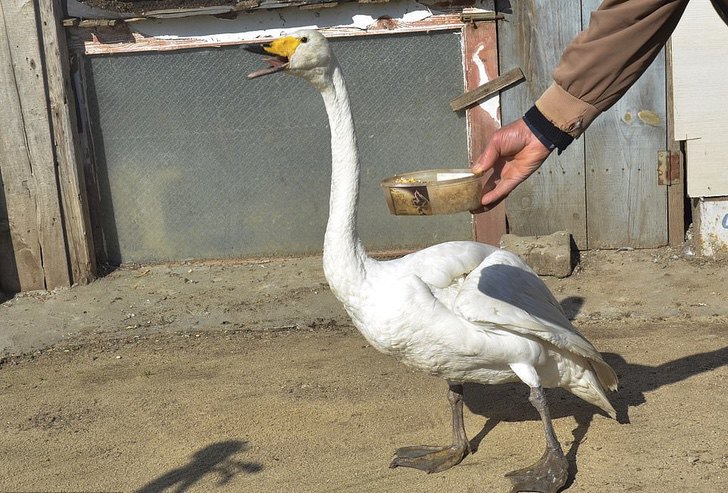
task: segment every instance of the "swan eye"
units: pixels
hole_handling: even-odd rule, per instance
[[[308,38],[304,36],[305,37],[301,37],[300,40],[302,43],[306,43],[308,40]]]

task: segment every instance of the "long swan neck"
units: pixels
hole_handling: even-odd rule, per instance
[[[334,293],[338,296],[348,297],[354,294],[366,275],[365,268],[366,254],[358,236],[356,228],[356,220],[359,189],[359,160],[353,121],[348,94],[340,67],[334,60],[329,81],[322,85],[321,91],[328,117],[331,133],[331,144],[332,166],[329,215],[324,242],[324,272]]]

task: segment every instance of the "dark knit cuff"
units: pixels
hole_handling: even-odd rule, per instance
[[[549,150],[558,149],[558,154],[561,154],[574,140],[572,136],[555,126],[542,114],[534,104],[526,113],[523,118],[524,122],[534,134]]]

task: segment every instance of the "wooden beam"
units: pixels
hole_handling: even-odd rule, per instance
[[[498,93],[502,90],[524,79],[524,75],[520,68],[514,68],[505,74],[483,84],[472,90],[468,91],[462,95],[455,98],[450,101],[450,105],[453,111],[458,111],[471,106],[486,98]]]
[[[667,188],[667,206],[668,240],[669,245],[676,246],[683,244],[685,240],[685,202],[684,161],[681,161],[677,172],[679,176],[672,175]],[[669,40],[666,46],[666,58],[665,73],[666,79],[667,147],[670,152],[682,154],[680,143],[675,140],[675,113],[674,96],[673,73],[672,40]]]
[[[7,0],[0,3],[0,106],[3,110],[0,114],[0,164],[15,272],[13,290],[50,289],[70,284],[56,174],[45,89],[42,60],[37,35],[37,19],[34,2],[30,0]]]
[[[36,225],[36,204],[31,192],[32,183],[31,176],[32,171],[24,129],[18,87],[14,70],[11,33],[5,28],[18,12],[6,12],[5,2],[0,2],[0,88],[0,106],[3,110],[0,114],[0,162],[0,181],[2,188],[0,210],[0,239],[0,287],[3,291],[10,292],[45,288],[45,278],[43,270],[40,242]]]
[[[466,24],[463,29],[465,72],[465,83],[466,89],[474,88],[483,85],[484,80],[495,79],[498,73],[498,58],[496,24],[491,22],[486,23]],[[491,113],[482,105],[475,105],[466,110],[466,116],[468,128],[468,144],[471,163],[478,158],[485,149],[488,142],[495,131],[500,128],[499,109],[495,108]],[[491,210],[474,215],[474,234],[477,241],[498,246],[502,235],[506,233],[505,201]],[[487,185],[488,177],[483,178]]]
[[[96,267],[87,202],[83,166],[80,160],[74,104],[74,99],[70,85],[69,59],[64,30],[61,25],[62,10],[57,0],[38,0],[39,7],[51,119],[59,179],[72,283],[86,284],[95,278]]]
[[[101,26],[94,28],[68,27],[68,47],[71,52],[87,55],[103,55],[110,54],[155,51],[166,51],[195,48],[208,48],[240,45],[249,42],[259,42],[260,38],[252,37],[247,38],[243,35],[238,39],[221,41],[210,38],[190,37],[169,38],[147,37],[137,31],[133,24],[119,23],[113,26]],[[319,29],[325,37],[347,37],[415,33],[425,31],[454,30],[464,27],[459,14],[439,14],[417,21],[411,22],[400,19],[380,18],[365,30],[351,27],[332,27]]]
[[[79,122],[78,130],[79,134],[80,157],[83,163],[83,169],[92,240],[97,267],[108,263],[107,253],[105,247],[104,235],[102,223],[102,213],[101,198],[95,158],[96,154],[92,130],[89,100],[88,96],[89,90],[86,77],[83,75],[87,73],[86,64],[88,60],[85,56],[76,55],[72,65],[71,78],[79,110],[78,114]]]

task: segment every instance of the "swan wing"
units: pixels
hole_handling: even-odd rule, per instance
[[[575,353],[595,362],[603,362],[602,358],[590,342],[575,329],[563,311],[560,305],[540,278],[517,256],[503,250],[498,250],[485,258],[480,265],[467,275],[455,299],[453,311],[467,320],[478,325],[492,325],[524,335],[537,337],[552,344],[557,347]]]
[[[434,245],[407,255],[401,258],[387,262],[390,268],[397,270],[402,275],[414,274],[430,287],[436,289],[445,289],[450,287],[459,279],[470,273],[480,265],[486,257],[500,250],[496,247],[471,241],[451,241]]]

